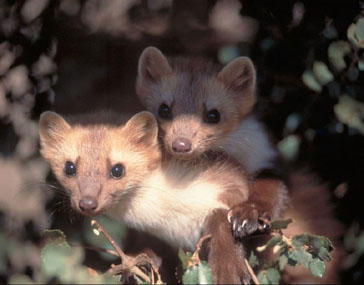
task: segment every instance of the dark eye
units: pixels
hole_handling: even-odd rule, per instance
[[[110,174],[112,178],[119,178],[123,176],[125,171],[124,166],[121,164],[117,164],[112,167],[111,172]]]
[[[161,104],[158,110],[158,115],[163,119],[170,119],[172,116],[171,110],[170,110],[169,106],[165,104]]]
[[[220,114],[218,110],[214,109],[209,111],[206,114],[205,121],[210,124],[215,124],[219,123],[220,119]]]
[[[65,165],[64,172],[66,175],[71,176],[75,176],[76,174],[76,168],[75,164],[69,161],[67,161]]]

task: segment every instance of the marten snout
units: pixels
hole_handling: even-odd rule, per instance
[[[87,215],[93,214],[96,209],[97,209],[98,205],[98,203],[96,199],[92,197],[88,196],[86,196],[79,200],[79,207],[83,214]]]
[[[191,151],[191,145],[192,147],[191,141],[185,138],[176,138],[172,143],[172,148],[174,152],[181,153],[186,153]]]

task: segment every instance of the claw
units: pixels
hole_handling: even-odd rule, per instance
[[[231,224],[232,220],[231,222],[232,219],[232,217],[233,213],[232,210],[230,210],[227,215],[228,222]]]

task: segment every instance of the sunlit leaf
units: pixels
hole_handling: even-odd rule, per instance
[[[272,247],[278,244],[282,241],[282,237],[279,235],[275,236],[273,236],[266,244],[257,248],[257,251],[261,252],[262,251],[266,250],[267,247]]]
[[[178,252],[178,256],[182,264],[182,267],[185,271],[192,263],[192,259],[191,261],[192,253],[190,252],[186,252],[180,248]]]
[[[254,253],[253,251],[252,251],[249,258],[249,262],[250,266],[254,268],[254,267],[259,266],[259,261],[257,257]]]
[[[345,55],[349,54],[351,52],[351,48],[350,44],[346,41],[339,40],[341,41],[336,41],[330,44],[329,48],[328,49],[328,57],[330,62],[334,67],[337,71],[341,72],[347,66],[344,59]]]
[[[280,275],[277,269],[273,268],[268,268],[267,271],[266,275],[268,280],[269,284],[279,284],[280,276]]]
[[[297,155],[299,150],[300,142],[300,137],[296,135],[290,135],[286,137],[278,143],[278,148],[280,152],[287,160],[291,160],[294,159]]]
[[[325,266],[324,262],[319,259],[315,258],[317,259],[313,259],[309,264],[309,268],[312,274],[317,277],[322,277],[325,270]]]
[[[312,259],[312,255],[307,252],[302,248],[298,248],[297,250],[293,250],[290,252],[289,253],[289,258],[295,261],[299,264],[303,264],[307,269],[309,265],[309,264]]]
[[[353,128],[358,129],[364,135],[364,104],[346,95],[340,97],[339,103],[334,106],[334,111],[339,121],[348,125]]]
[[[313,71],[314,75],[319,83],[322,85],[325,85],[330,82],[334,79],[334,77],[330,70],[328,69],[327,65],[323,62],[319,61],[315,61],[313,65]]]
[[[302,80],[307,87],[316,92],[321,92],[322,88],[322,87],[315,77],[312,71],[311,70],[307,70],[303,73],[302,78]]]
[[[355,26],[355,35],[359,42],[363,43],[364,41],[364,18],[362,18],[358,20]]]
[[[279,259],[279,270],[283,271],[282,270],[284,269],[288,262],[288,256],[284,254],[280,256]]]
[[[286,219],[281,219],[273,220],[271,223],[271,229],[276,230],[282,229],[286,229],[291,222],[292,224],[293,220],[290,218]]]
[[[221,48],[218,52],[218,58],[220,63],[225,65],[240,55],[238,47],[234,46],[228,46]]]
[[[354,23],[350,25],[347,30],[347,36],[350,42],[356,47],[360,46],[359,45],[358,40],[355,35],[356,24]]]
[[[212,282],[212,274],[211,270],[207,264],[206,262],[202,262],[198,264],[193,266],[188,267],[184,274],[183,275],[182,279],[184,284],[211,284]]]

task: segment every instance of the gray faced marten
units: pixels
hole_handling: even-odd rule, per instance
[[[289,189],[291,201],[286,211],[287,193],[286,186],[281,179],[259,176],[262,170],[276,167],[275,162],[278,156],[276,149],[272,145],[268,135],[262,124],[254,116],[253,107],[256,101],[255,82],[256,76],[254,66],[248,57],[239,57],[222,67],[202,59],[185,57],[167,58],[157,48],[149,47],[142,52],[139,61],[136,89],[137,95],[148,111],[152,112],[157,118],[162,142],[166,151],[178,159],[191,160],[207,156],[210,151],[223,151],[238,160],[251,175],[257,175],[252,185],[253,190],[249,200],[260,208],[256,215],[267,215],[274,218],[280,217],[284,212],[287,217],[295,218],[294,224],[286,232],[291,235],[298,234],[308,231],[312,233],[329,237],[338,249],[333,252],[334,260],[326,265],[327,269],[323,279],[312,277],[308,271],[294,268],[289,270],[289,282],[337,283],[338,279],[339,262],[341,253],[338,239],[342,231],[342,226],[334,217],[327,187],[316,180],[313,175],[302,172],[291,174],[288,179],[291,183]],[[236,224],[242,225],[246,205],[234,207],[230,213],[234,237],[240,238],[242,232],[236,232]],[[247,234],[253,233],[257,227],[253,227]]]
[[[152,114],[148,112],[142,112],[127,120],[121,118],[120,114],[105,112],[67,120],[52,111],[41,114],[40,123],[41,154],[49,163],[56,177],[70,196],[72,207],[83,215],[105,214],[133,228],[150,233],[164,240],[172,246],[193,250],[200,237],[204,234],[212,234],[209,246],[208,261],[213,273],[213,282],[218,283],[248,283],[250,279],[244,260],[245,253],[241,244],[236,243],[231,233],[227,217],[228,210],[236,205],[248,202],[250,193],[250,181],[243,168],[231,158],[218,155],[213,158],[190,162],[163,155],[158,142],[158,125]]]

